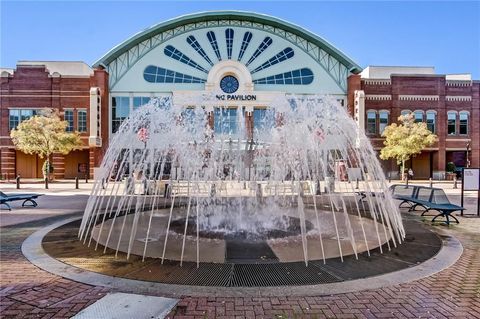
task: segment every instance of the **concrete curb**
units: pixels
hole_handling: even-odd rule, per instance
[[[77,217],[62,220],[38,230],[27,238],[22,245],[22,253],[34,265],[46,271],[71,280],[95,286],[107,287],[115,290],[145,294],[161,295],[178,297],[183,296],[247,297],[296,296],[308,296],[329,295],[375,289],[393,285],[406,283],[428,277],[452,266],[459,259],[463,252],[462,244],[455,238],[450,236],[444,238],[442,247],[436,256],[416,266],[390,273],[366,278],[334,283],[299,286],[257,287],[216,287],[176,285],[135,280],[104,275],[72,266],[59,261],[51,257],[43,250],[42,243],[44,236],[54,229],[81,218]]]

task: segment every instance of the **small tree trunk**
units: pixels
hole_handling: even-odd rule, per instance
[[[405,179],[405,160],[402,160],[401,173],[401,178],[403,182]]]

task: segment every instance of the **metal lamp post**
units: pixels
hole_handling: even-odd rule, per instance
[[[470,164],[469,156],[470,146],[470,142],[467,142],[466,147],[466,168],[469,168]]]

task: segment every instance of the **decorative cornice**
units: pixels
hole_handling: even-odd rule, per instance
[[[439,99],[439,95],[399,95],[399,100],[404,101],[438,101]]]
[[[388,94],[366,94],[366,96],[365,96],[367,100],[391,100],[392,98],[392,96]]]
[[[472,81],[470,80],[446,80],[446,86],[462,86],[460,87],[472,86]]]
[[[446,99],[446,101],[454,102],[465,101],[471,101],[472,99],[472,97],[470,96],[448,96],[447,94]]]
[[[367,85],[391,85],[391,80],[389,79],[362,79],[363,83]]]

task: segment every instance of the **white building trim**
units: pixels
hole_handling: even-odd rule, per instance
[[[391,80],[389,79],[362,79],[363,83],[367,85],[391,85]]]
[[[438,101],[439,99],[439,95],[399,95],[399,100],[406,101]]]
[[[446,86],[450,86],[463,87],[472,86],[472,81],[470,80],[446,80]]]
[[[365,96],[367,100],[391,100],[392,98],[392,96],[388,94],[366,94],[366,96]]]
[[[448,96],[447,94],[446,99],[446,101],[453,102],[467,101],[471,101],[472,99],[472,97],[470,96]]]

